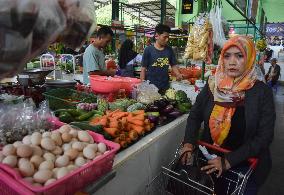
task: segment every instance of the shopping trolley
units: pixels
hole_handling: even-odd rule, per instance
[[[178,179],[181,174],[189,174],[184,170],[180,171],[180,174],[170,169],[180,158],[180,151],[182,144],[178,149],[175,154],[174,160],[167,166],[163,166],[161,172],[151,181],[146,190],[148,195],[182,195],[189,195],[186,193],[186,189],[194,189],[202,194],[212,195],[216,193],[216,185],[212,185],[215,187],[210,187],[203,185],[197,181],[192,180],[188,176],[186,181]],[[258,162],[258,160],[254,158],[248,160],[248,166],[245,170],[238,168],[232,168],[224,173],[217,179],[215,172],[212,176],[214,184],[222,184],[223,191],[221,195],[242,195],[246,187],[248,180],[256,166]],[[218,153],[226,153],[230,152],[230,151],[198,140],[198,144]],[[180,191],[175,193],[173,190],[176,186],[170,186],[171,192],[168,191],[169,187],[169,184],[174,185],[182,185],[185,189],[183,194]],[[199,160],[204,164],[208,161],[204,158],[199,156]],[[168,182],[171,181],[175,180],[175,182]]]

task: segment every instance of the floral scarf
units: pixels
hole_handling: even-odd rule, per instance
[[[245,91],[253,87],[256,81],[259,80],[263,81],[263,75],[260,74],[260,72],[255,65],[256,52],[254,44],[250,38],[245,36],[236,36],[227,41],[224,46],[220,56],[215,76],[208,79],[209,87],[214,97],[215,104],[209,120],[210,131],[212,139],[216,145],[222,145],[224,141],[228,136],[231,125],[231,120],[234,114],[236,109],[236,105],[240,102],[244,100],[245,95]],[[224,53],[233,46],[235,46],[240,49],[245,58],[246,63],[245,68],[245,72],[239,77],[234,79],[226,75],[224,71]]]

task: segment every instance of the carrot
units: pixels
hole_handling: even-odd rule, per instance
[[[119,135],[119,137],[121,141],[125,141],[126,139],[126,135],[122,133],[122,134]]]
[[[126,127],[125,130],[127,131],[131,131],[132,130],[132,126],[129,122],[127,125],[126,123]]]
[[[129,114],[126,112],[120,112],[113,114],[112,117],[117,117],[115,118],[121,119],[121,118],[126,116]]]
[[[126,141],[122,141],[121,140],[120,145],[122,148],[126,148],[127,146],[127,142]]]
[[[136,125],[132,125],[132,129],[136,131],[139,135],[143,135],[145,132],[143,127],[141,126]]]
[[[143,115],[137,115],[133,117],[132,116],[132,120],[139,120],[144,121],[145,119],[144,113]]]
[[[150,123],[149,119],[145,119],[144,123],[147,125],[147,124],[151,124]]]
[[[135,130],[131,130],[129,133],[129,138],[134,141],[138,139],[138,134]]]
[[[105,131],[110,135],[115,138],[115,137],[119,136],[119,130],[116,128],[106,128],[105,126],[104,131]]]
[[[143,110],[137,110],[133,112],[131,112],[135,115],[144,115],[145,113],[145,111]]]
[[[122,111],[119,110],[121,109],[117,109],[113,111],[112,111],[108,114],[106,114],[110,117],[111,117],[115,114]]]
[[[124,117],[121,119],[121,123],[123,127],[125,127],[127,123],[127,119],[128,118]]]
[[[90,121],[90,123],[98,123],[100,121],[101,117],[95,117],[97,118],[92,118]]]
[[[107,118],[103,118],[97,123],[105,127],[108,125],[108,119]]]
[[[114,120],[109,122],[109,126],[110,128],[114,128],[121,129],[121,122],[120,121],[116,121]]]
[[[140,126],[144,126],[144,119],[143,121],[139,120],[133,120],[129,121],[129,123]]]
[[[131,138],[127,137],[126,140],[127,144],[131,144],[132,141]]]
[[[107,110],[106,113],[106,115],[109,115],[113,112],[111,110]]]
[[[151,127],[149,123],[148,125],[145,126],[145,130],[147,131],[151,131]]]
[[[120,143],[120,139],[121,138],[117,137],[113,140],[115,143]]]

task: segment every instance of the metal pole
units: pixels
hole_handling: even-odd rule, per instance
[[[201,74],[202,78],[202,82],[203,81],[206,79],[204,78],[205,72],[205,62],[203,60],[202,65],[202,76]]]
[[[166,15],[166,8],[167,0],[161,0],[161,16],[160,21],[163,25],[165,23]]]

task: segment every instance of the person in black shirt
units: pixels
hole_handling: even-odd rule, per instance
[[[218,177],[227,170],[233,168],[242,168],[249,158],[255,157],[259,159],[258,164],[253,174],[249,179],[244,194],[256,195],[259,187],[264,182],[268,175],[271,165],[271,159],[269,150],[269,146],[273,139],[273,135],[275,120],[275,111],[272,90],[263,82],[264,77],[257,69],[255,63],[256,53],[254,44],[249,37],[243,36],[236,36],[225,43],[221,53],[215,77],[210,77],[208,82],[197,97],[196,101],[191,110],[188,119],[182,152],[183,155],[182,162],[187,163],[189,157],[196,146],[199,129],[203,121],[204,123],[204,130],[201,136],[201,140],[230,150],[231,152],[208,161],[208,165],[201,168],[209,174],[216,172]]]
[[[169,81],[169,73],[168,75],[169,66],[171,66],[173,72],[176,76],[177,80],[180,80],[184,77],[180,73],[178,69],[176,59],[173,51],[171,47],[167,45],[169,38],[170,28],[166,25],[160,24],[155,27],[155,41],[154,45],[149,46],[145,48],[142,60],[142,67],[140,77],[141,80],[148,80],[158,88],[160,93],[164,93],[170,86]]]
[[[275,58],[271,59],[271,65],[268,72],[265,77],[266,79],[266,81],[270,87],[272,87],[276,84],[279,79],[281,70],[280,66],[277,64],[277,60],[278,59]]]

